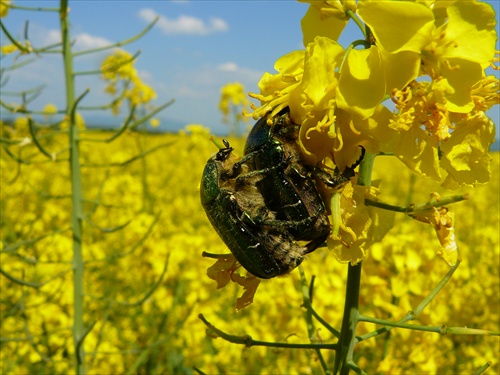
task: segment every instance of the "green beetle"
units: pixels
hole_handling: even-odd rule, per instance
[[[278,220],[294,223],[289,230],[295,240],[314,241],[310,246],[315,248],[322,244],[329,235],[330,227],[326,209],[316,187],[316,183],[311,176],[311,169],[302,164],[299,146],[295,141],[288,113],[286,112],[275,117],[272,126],[268,126],[265,118],[260,119],[253,127],[246,141],[242,162],[247,164],[251,171],[246,176],[263,175],[256,185],[262,194],[266,205],[269,209],[276,212]]]
[[[267,207],[261,194],[255,186],[262,176],[247,176],[237,182],[245,167],[240,163],[234,163],[231,156],[232,149],[224,139],[225,148],[221,148],[215,155],[208,160],[204,170],[200,187],[200,197],[207,216],[212,225],[241,265],[249,272],[260,278],[267,279],[289,273],[303,261],[305,255],[315,249],[309,246],[300,246],[294,239],[289,230],[289,223],[276,220],[276,214]]]
[[[345,185],[354,174],[354,169],[360,162],[364,154],[364,147],[360,160],[341,174],[331,175],[318,168],[307,166],[303,163],[300,148],[297,142],[299,126],[290,119],[288,107],[272,118],[272,123],[269,127],[266,118],[261,118],[253,127],[247,139],[244,151],[245,155],[239,163],[245,163],[252,171],[238,178],[261,176],[260,180],[255,183],[264,198],[266,206],[271,210],[277,213],[277,219],[286,222],[290,232],[295,240],[311,241],[308,245],[311,251],[323,244],[330,232],[330,226],[327,210],[324,204],[323,199],[317,188],[319,181],[330,188],[338,189]]]

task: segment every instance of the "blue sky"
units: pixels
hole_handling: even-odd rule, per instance
[[[290,51],[303,48],[300,21],[309,5],[290,0],[272,1],[203,1],[199,0],[157,1],[70,1],[71,32],[77,50],[102,46],[129,38],[142,30],[156,14],[161,19],[146,36],[124,48],[132,53],[141,50],[136,66],[145,82],[153,86],[159,96],[154,104],[161,104],[175,97],[176,103],[161,113],[162,125],[200,123],[211,128],[216,133],[223,133],[228,130],[222,123],[222,117],[218,109],[220,89],[226,83],[236,81],[243,83],[248,91],[257,91],[257,83],[264,71],[273,71],[274,60]],[[24,90],[42,84],[47,85],[43,95],[33,103],[33,109],[40,109],[47,103],[53,103],[62,109],[64,98],[60,56],[45,55],[35,63],[10,73],[8,83],[2,90],[6,92]],[[27,11],[11,10],[8,17],[1,19],[14,36],[23,37],[24,23],[29,18],[29,36],[35,47],[58,41],[58,19],[56,14]],[[82,76],[77,78],[77,92],[89,87],[93,90],[85,99],[84,105],[104,104],[110,99],[103,91],[105,84],[98,76]],[[107,53],[84,55],[75,60],[75,70],[97,70]],[[362,35],[352,26],[340,41],[345,47],[351,40],[360,39]],[[50,7],[57,5],[57,1],[32,1],[14,1],[19,5]],[[498,135],[499,114],[498,109],[489,115],[494,117]],[[12,57],[0,61],[3,66],[10,65]],[[499,1],[490,1],[499,14]],[[88,123],[97,118],[85,113]],[[109,116],[108,121],[119,123],[120,119]],[[3,34],[1,44],[8,44]]]

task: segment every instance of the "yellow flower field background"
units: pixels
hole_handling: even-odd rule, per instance
[[[1,222],[0,247],[0,367],[3,374],[234,374],[306,374],[350,371],[386,374],[429,373],[450,374],[499,373],[500,331],[500,153],[487,153],[496,132],[485,112],[500,101],[498,79],[488,71],[498,71],[496,15],[490,5],[478,1],[430,2],[312,1],[302,23],[305,50],[287,53],[275,62],[276,73],[265,73],[259,83],[260,93],[248,94],[261,104],[249,104],[244,87],[235,82],[223,87],[219,107],[232,135],[228,139],[238,155],[242,155],[245,141],[240,124],[246,119],[276,114],[288,107],[292,121],[300,127],[298,141],[306,162],[330,171],[331,161],[341,170],[355,164],[361,150],[365,150],[353,199],[332,206],[332,228],[327,247],[320,247],[288,276],[261,281],[252,303],[237,310],[237,299],[250,290],[231,282],[221,289],[207,274],[215,259],[201,255],[230,253],[207,219],[200,201],[199,186],[205,164],[216,151],[208,128],[194,123],[178,133],[147,133],[143,124],[160,125],[159,113],[173,103],[153,104],[157,92],[142,80],[134,64],[138,55],[120,49],[151,30],[158,18],[133,37],[102,47],[74,52],[68,0],[61,0],[58,9],[23,6],[9,0],[0,0],[0,19],[12,10],[50,12],[60,21],[60,43],[40,47],[2,27],[2,57],[11,62],[6,71],[19,69],[48,53],[59,54],[63,62],[65,101],[59,108],[48,102],[42,110],[31,103],[34,97],[43,96],[43,88],[34,88],[0,101],[0,105],[12,118],[0,124]],[[77,91],[77,76],[100,75],[110,102],[88,108],[83,99],[91,90]],[[88,109],[112,111],[122,125],[114,132],[86,128],[84,115]],[[108,50],[109,54],[95,71],[80,70],[76,57]],[[358,25],[363,39],[353,41],[345,50],[336,40],[350,19]],[[431,210],[416,209],[408,214],[380,215],[383,203],[408,208],[431,201]],[[437,197],[458,197],[440,213]],[[455,271],[456,243],[463,261]],[[396,105],[394,111],[382,104],[389,99]],[[357,194],[370,184],[370,194]]]
[[[234,307],[236,299],[244,291],[234,283],[218,291],[205,272],[214,260],[201,257],[202,252],[227,253],[227,249],[210,225],[200,204],[198,188],[204,164],[216,150],[204,128],[196,126],[178,134],[145,134],[129,132],[109,144],[81,142],[82,181],[84,188],[84,322],[89,331],[84,344],[87,373],[194,373],[193,366],[206,373],[319,373],[322,369],[313,350],[246,347],[207,337],[206,327],[198,317],[200,313],[219,329],[234,335],[250,335],[254,340],[309,343],[299,271],[295,270],[291,275],[262,282],[252,304],[237,312]],[[72,271],[71,204],[68,163],[49,160],[40,154],[28,165],[18,164],[2,149],[1,168],[2,235],[1,268],[2,374],[73,372],[72,320],[73,316]],[[419,317],[415,324],[457,326],[499,331],[499,153],[493,153],[491,183],[462,192],[470,192],[470,200],[455,204],[457,240],[463,261],[447,285]],[[397,320],[416,307],[450,268],[435,253],[441,248],[432,228],[400,214],[385,239],[371,248],[363,269],[360,308],[361,314]],[[470,373],[492,360],[491,374],[498,372],[499,337],[450,335],[394,329],[389,337],[382,335],[360,343],[356,348],[357,363],[370,373]],[[331,325],[338,328],[341,322],[345,288],[346,265],[340,264],[328,250],[320,248],[309,256],[302,266],[308,281],[315,274],[313,308]],[[439,191],[439,187],[419,182],[418,188],[410,171],[401,167],[401,162],[392,157],[377,157],[374,178],[382,180],[382,201],[404,205],[410,202],[425,202],[429,198],[422,192]],[[59,134],[46,139],[46,149],[60,149],[67,141],[67,134]],[[315,322],[317,342],[331,343],[336,342],[327,329]],[[109,138],[110,134],[84,130],[82,139]],[[360,322],[358,335],[381,327]],[[37,154],[35,145],[23,146],[21,156]],[[229,138],[240,155],[245,140]],[[334,351],[322,350],[326,360],[332,364]],[[3,135],[14,130],[3,124]]]

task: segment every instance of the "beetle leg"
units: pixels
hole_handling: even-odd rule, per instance
[[[304,252],[304,255],[310,253],[314,251],[319,247],[324,244],[327,238],[328,238],[328,234],[325,235],[319,238],[315,239],[311,241],[307,244],[305,246],[307,250],[308,251]]]
[[[284,167],[281,164],[277,165],[259,170],[255,170],[244,174],[240,174],[236,179],[236,186],[237,188],[245,185],[249,183],[249,180],[253,179],[253,178],[267,174],[278,168],[282,168]],[[256,181],[251,181],[254,182]]]
[[[314,176],[320,179],[323,183],[329,187],[334,188],[340,188],[344,186],[348,181],[349,183],[350,178],[354,176],[354,170],[350,168],[346,168],[343,174],[339,175],[332,175],[326,172],[319,168],[314,167],[312,172]]]
[[[296,221],[284,220],[264,220],[258,223],[263,225],[278,228],[283,228],[288,230],[291,228],[297,228],[315,222],[322,211],[322,208],[319,208],[315,214],[304,219]]]
[[[257,156],[265,150],[256,150],[244,156],[238,161],[234,163],[233,168],[234,169],[241,169],[241,165],[248,162],[248,161]]]
[[[349,168],[354,169],[360,165],[364,157],[366,151],[364,147],[361,145],[358,146],[362,149],[361,151],[361,155],[359,159]]]

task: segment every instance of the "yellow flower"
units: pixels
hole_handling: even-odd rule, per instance
[[[21,131],[25,130],[28,126],[28,119],[29,118],[20,116],[21,117],[16,117],[15,121],[14,122],[14,126],[16,130],[17,131]]]
[[[215,263],[207,269],[207,276],[217,282],[217,289],[223,288],[231,281],[238,284],[244,288],[244,292],[239,298],[238,296],[235,306],[238,311],[252,303],[253,303],[253,298],[260,283],[261,279],[247,272],[245,277],[234,271],[241,270],[240,266],[233,254],[229,254],[227,255],[220,255]]]
[[[221,97],[219,103],[219,108],[223,114],[223,120],[226,124],[230,122],[229,118],[232,111],[235,117],[235,121],[240,121],[248,119],[246,116],[243,116],[242,112],[246,112],[249,105],[249,101],[246,95],[244,86],[238,82],[234,82],[224,85],[221,89]]]
[[[258,119],[259,117],[263,117],[268,114],[272,117],[288,106],[289,95],[292,90],[296,88],[302,78],[304,67],[304,59],[305,51],[299,50],[287,54],[281,57],[275,62],[274,67],[278,74],[272,74],[265,72],[258,84],[261,94],[249,93],[249,96],[258,100],[261,102],[261,106],[257,108],[252,102],[251,106],[253,110],[252,115],[254,119]],[[273,121],[269,119],[269,124]]]
[[[126,90],[125,97],[129,99],[130,103],[133,105],[139,105],[147,103],[156,98],[156,93],[152,87],[148,85],[143,82],[138,78],[132,79],[133,85],[130,90]]]
[[[265,73],[259,83],[261,94],[249,94],[253,97],[261,101],[261,108],[254,108],[253,117],[263,116],[269,113],[271,118],[284,108],[289,107],[292,120],[297,124],[301,125],[299,140],[308,163],[316,164],[326,157],[332,149],[334,140],[337,136],[334,125],[335,119],[334,111],[336,107],[335,98],[335,91],[338,80],[338,74],[335,70],[339,66],[344,50],[339,44],[326,37],[317,37],[313,43],[309,43],[305,51],[295,51],[280,58],[275,64],[276,74]]]
[[[102,79],[114,81],[118,78],[125,79],[130,79],[134,78],[137,74],[133,65],[132,55],[128,52],[120,49],[116,49],[113,54],[107,57],[101,64]]]
[[[9,9],[9,5],[11,4],[11,0],[0,0],[0,18],[6,17],[8,13]]]
[[[455,128],[449,139],[441,144],[440,150],[443,154],[441,165],[447,172],[447,176],[443,183],[443,187],[450,189],[455,189],[462,185],[474,185],[478,183],[485,183],[489,181],[491,175],[490,166],[491,158],[489,154],[489,147],[493,143],[495,135],[495,126],[490,118],[487,117],[484,112],[481,111],[470,115],[453,116],[459,118],[455,123]]]
[[[334,140],[337,136],[335,125],[336,91],[339,74],[335,71],[339,66],[344,50],[339,44],[325,37],[317,37],[314,42],[307,46],[304,58],[304,72],[301,82],[290,94],[290,100],[289,104],[291,117],[296,123],[301,125],[299,136],[299,140],[308,162],[312,164],[316,164],[326,157],[332,149]],[[323,148],[319,149],[317,139],[322,139]]]
[[[190,137],[194,143],[205,144],[207,140],[210,136],[210,129],[206,127],[201,124],[189,124],[184,127],[186,128],[179,131],[180,134],[185,135],[189,134]]]
[[[338,40],[338,38],[349,21],[349,17],[346,15],[346,11],[350,10],[354,12],[356,8],[356,2],[351,0],[333,0],[328,1],[308,0],[299,0],[299,2],[309,3],[310,5],[308,10],[301,22],[304,46],[311,42],[313,42],[316,36],[324,36],[334,40]]]
[[[366,256],[367,250],[375,243],[381,240],[392,227],[394,220],[394,212],[378,209],[365,205],[365,199],[369,199],[376,200],[379,193],[377,187],[373,186],[369,187],[347,185],[343,191],[333,196],[333,199],[339,199],[338,204],[332,204],[332,222],[340,226],[337,232],[335,229],[327,240],[328,248],[332,250],[340,262],[344,263],[349,262],[354,265],[363,260]],[[334,211],[337,206],[337,212]]]
[[[42,111],[45,116],[48,117],[57,113],[57,107],[53,104],[50,103],[45,105]]]
[[[391,120],[389,126],[400,133],[393,153],[405,163],[408,168],[421,175],[439,181],[443,180],[441,170],[444,169],[448,174],[442,186],[454,189],[464,184],[471,185],[488,182],[490,175],[488,149],[494,138],[494,126],[491,120],[481,111],[474,111],[469,114],[453,113],[447,109],[445,95],[452,89],[444,78],[433,82],[414,82],[402,91],[394,93],[393,99],[396,103],[396,107],[399,113]],[[478,84],[474,101],[480,106],[488,108],[493,102],[498,101],[498,96],[491,93],[498,89],[498,80],[490,78],[484,81],[485,85]]]
[[[276,74],[265,73],[259,82],[260,94],[249,94],[260,101],[260,107],[252,106],[254,118],[268,116],[268,121],[283,109],[289,106],[291,119],[300,126],[298,142],[306,163],[331,168],[330,159],[341,172],[359,159],[361,145],[370,155],[381,152],[394,153],[412,171],[443,183],[444,187],[451,188],[488,181],[490,177],[488,149],[494,137],[494,127],[483,111],[500,102],[498,78],[484,75],[484,70],[495,58],[495,16],[490,6],[473,0],[457,2],[395,1],[360,1],[357,6],[340,1],[313,1],[302,22],[305,50],[292,52],[279,58],[275,64]],[[365,258],[366,250],[382,238],[392,226],[393,214],[364,205],[365,198],[376,199],[377,189],[348,185],[343,191],[332,195],[331,203],[333,230],[327,243],[341,262],[357,263]],[[451,213],[436,209],[427,220],[432,223],[442,244],[441,256],[451,265],[458,258]],[[369,48],[360,50],[350,47],[345,50],[336,41],[352,13],[347,10],[355,11],[369,28]],[[381,103],[390,96],[397,106],[393,114]],[[415,80],[420,76],[429,76],[427,81]]]
[[[376,40],[376,44],[388,61],[395,59],[391,55],[403,54],[405,61],[404,69],[392,70],[392,76],[401,76],[402,82],[411,80],[417,77],[417,65],[421,68],[420,74],[428,74],[433,80],[446,79],[452,90],[445,93],[446,107],[449,111],[465,113],[470,112],[474,106],[470,95],[471,87],[482,78],[482,72],[491,62],[495,53],[496,32],[495,27],[495,13],[490,5],[473,1],[460,1],[448,3],[444,13],[443,5],[437,6],[434,12],[428,7],[420,3],[363,1],[358,5],[358,15],[370,28]],[[414,76],[407,76],[407,72],[412,72]],[[388,89],[400,88],[396,86]]]
[[[438,141],[447,140],[450,136],[449,132],[453,127],[449,118],[449,113],[445,106],[446,102],[445,96],[448,91],[453,89],[448,85],[447,80],[440,80],[431,83],[426,81],[418,83],[414,81],[402,91],[395,92],[393,98],[399,113],[394,118],[389,126],[397,130],[408,130],[411,126],[420,127],[424,127],[429,135],[434,135]]]
[[[479,111],[486,111],[494,105],[500,104],[500,83],[498,78],[494,76],[488,76],[483,78],[479,81],[472,87],[471,94],[472,99],[475,105],[474,110]]]
[[[364,119],[370,117],[378,106],[383,100],[386,93],[386,74],[381,56],[379,50],[375,45],[369,49],[359,50],[351,50],[342,68],[337,89],[337,101],[338,107],[347,111],[354,112]],[[387,73],[388,77],[391,74]]]
[[[392,117],[392,114],[385,106],[379,105],[371,117],[363,119],[355,114],[339,109],[336,110],[336,116],[335,127],[337,135],[333,142],[333,149],[329,151],[329,156],[336,166],[342,171],[347,167],[351,166],[360,158],[360,145],[369,153],[376,154],[380,152],[393,152],[392,142],[397,133],[387,125]],[[320,150],[322,140],[318,138],[318,144],[314,145],[314,150]]]
[[[431,209],[410,215],[415,219],[425,223],[431,224],[435,230],[442,247],[437,253],[450,266],[454,266],[460,258],[456,241],[454,229],[454,214],[445,207],[437,208],[434,207]],[[433,193],[430,197],[436,195],[437,201],[441,200],[438,194]]]
[[[247,105],[249,102],[246,96],[244,87],[241,83],[237,82],[227,84],[221,88],[221,102],[230,103],[236,106],[241,105]]]
[[[150,125],[155,128],[159,126],[160,122],[161,121],[157,118],[152,118],[150,121]]]
[[[1,50],[0,48],[2,54],[6,55],[10,54],[19,50],[19,48],[14,44],[11,44],[7,45],[1,46]]]
[[[300,125],[299,142],[306,162],[313,165],[320,163],[326,158],[330,158],[342,172],[346,166],[351,166],[358,159],[361,145],[370,152],[378,152],[382,149],[386,151],[382,144],[388,142],[395,132],[386,126],[390,116],[388,110],[379,105],[383,98],[385,86],[376,93],[377,82],[384,74],[370,69],[366,61],[379,58],[375,50],[351,51],[340,74],[338,70],[344,54],[344,49],[336,42],[326,37],[317,37],[314,42],[309,43],[305,51],[296,51],[282,57],[275,63],[276,74],[265,73],[259,83],[261,94],[249,94],[261,101],[261,107],[254,109],[254,117],[267,115],[273,116],[284,108],[289,106],[291,117],[295,123]]]
[[[83,117],[78,111],[75,115],[75,123],[79,130],[85,130],[86,126],[85,127],[85,122]],[[69,118],[66,115],[65,118],[61,121],[60,126],[61,130],[67,130],[70,124]]]
[[[152,87],[143,82],[134,66],[133,56],[129,53],[118,48],[114,53],[106,58],[101,65],[102,78],[110,83],[105,87],[104,91],[113,96],[120,95],[120,99],[117,98],[112,104],[112,111],[116,116],[119,112],[120,107],[123,102],[121,96],[127,99],[131,106],[137,106],[145,104],[156,98],[156,92]],[[123,82],[123,90],[120,94],[117,87],[119,81]]]

